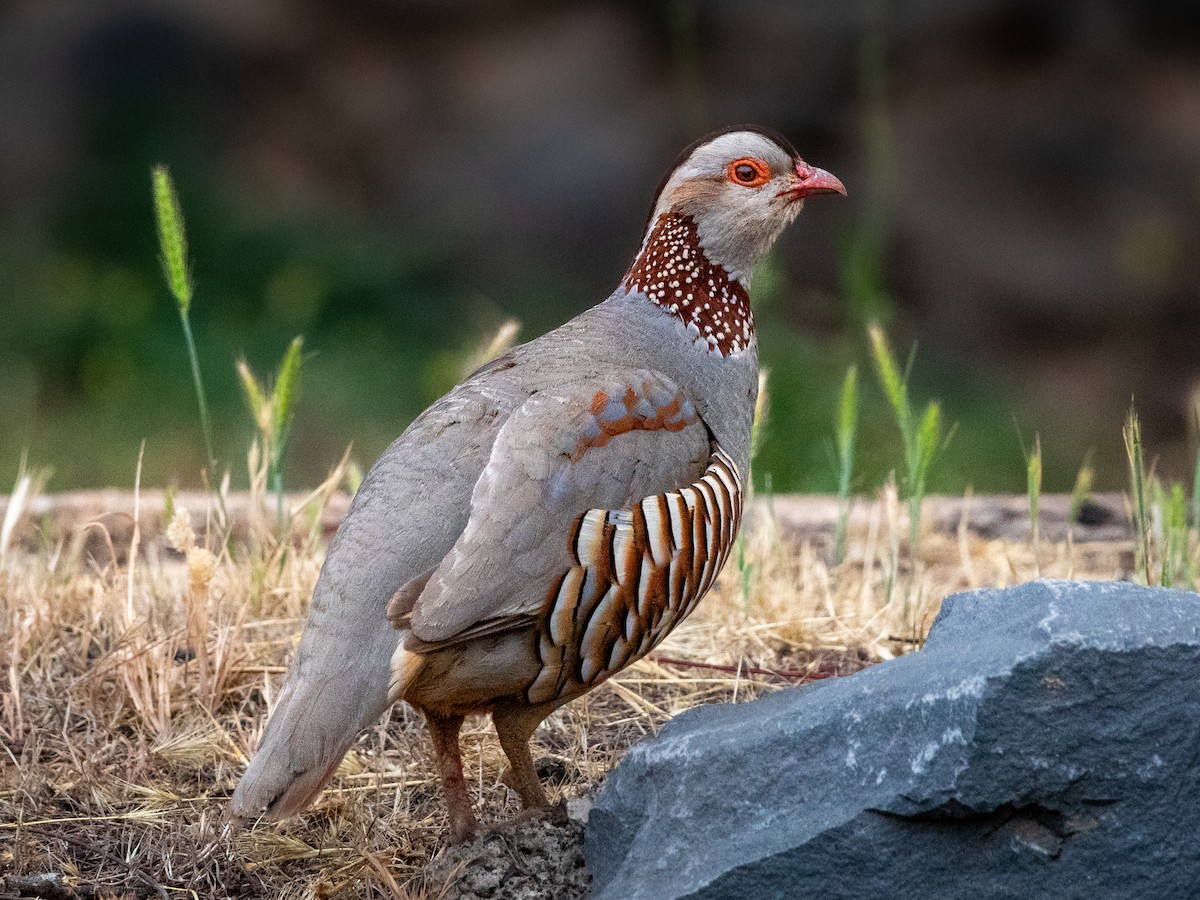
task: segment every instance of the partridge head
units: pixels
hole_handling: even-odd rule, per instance
[[[846,192],[838,178],[803,161],[787,139],[769,130],[745,127],[701,139],[685,150],[665,177],[655,197],[642,250],[623,283],[629,291],[643,293],[652,302],[680,315],[713,349],[725,353],[742,351],[753,333],[748,294],[753,266],[764,256],[787,225],[799,214],[807,195]]]
[[[710,260],[724,266],[728,272],[748,285],[749,272],[801,210],[804,198],[812,194],[836,192],[845,195],[845,188],[834,175],[804,162],[788,141],[780,135],[765,130],[749,129],[723,132],[697,142],[685,150],[661,184],[650,216],[653,222],[666,213],[693,219],[700,245]]]
[[[318,794],[357,735],[400,699],[425,714],[447,803],[452,840],[461,840],[476,828],[469,788],[463,776],[458,737],[465,715],[490,713],[510,767],[506,780],[529,810],[547,806],[528,745],[535,729],[554,709],[594,688],[655,648],[708,592],[729,554],[740,523],[757,385],[757,346],[748,295],[751,271],[812,193],[846,193],[839,179],[804,162],[785,139],[770,131],[743,126],[703,138],[685,151],[659,187],[637,256],[612,296],[561,326],[482,367],[418,417],[371,468],[328,551],[296,655],[257,750],[230,803],[231,818],[280,817],[302,810]]]

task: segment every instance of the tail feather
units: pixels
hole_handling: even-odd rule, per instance
[[[381,614],[370,629],[359,628],[357,634],[347,634],[344,618],[325,614],[314,598],[314,607],[284,687],[253,758],[230,800],[227,819],[238,824],[264,816],[270,819],[282,818],[305,809],[319,793],[361,731],[380,717],[390,704],[388,692],[392,658],[399,635]]]
[[[272,759],[270,753],[261,753],[255,756],[254,763],[240,782],[227,810],[227,819],[239,825],[261,816],[271,820],[278,820],[300,812],[312,803],[333,774],[351,742],[345,742],[336,748],[325,758],[317,760],[313,767],[300,771],[293,770],[289,759]]]
[[[357,725],[350,722],[330,723],[320,731],[330,734],[313,735],[294,719],[291,703],[284,707],[282,701],[264,733],[258,749],[230,800],[226,816],[229,821],[239,824],[261,817],[276,820],[298,813],[311,804],[331,777],[359,732]],[[320,739],[327,736],[334,738],[331,743]]]
[[[471,493],[503,418],[495,414],[496,400],[473,388],[464,393],[452,393],[420,418],[379,458],[363,483],[331,545],[314,591],[310,615],[284,686],[255,755],[232,796],[226,818],[235,822],[261,817],[280,818],[304,809],[317,796],[358,734],[382,715],[396,695],[389,697],[391,659],[403,634],[389,623],[389,612],[403,624],[428,576],[452,546],[467,522]]]

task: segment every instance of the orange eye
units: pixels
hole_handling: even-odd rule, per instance
[[[762,161],[751,158],[742,158],[730,163],[727,172],[728,179],[737,184],[748,187],[759,187],[766,183],[770,177],[768,167]]]

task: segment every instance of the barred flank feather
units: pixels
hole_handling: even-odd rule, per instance
[[[569,542],[576,563],[548,592],[536,648],[541,670],[525,694],[532,705],[583,692],[647,653],[693,610],[716,578],[726,560],[740,524],[743,498],[742,482],[731,459],[717,446],[701,479],[678,491],[646,497],[631,510],[589,509],[576,520]]]

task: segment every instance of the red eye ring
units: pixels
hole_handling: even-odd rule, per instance
[[[763,161],[753,158],[740,158],[730,163],[727,169],[727,177],[729,181],[742,186],[755,188],[766,184],[770,177],[769,168]]]

